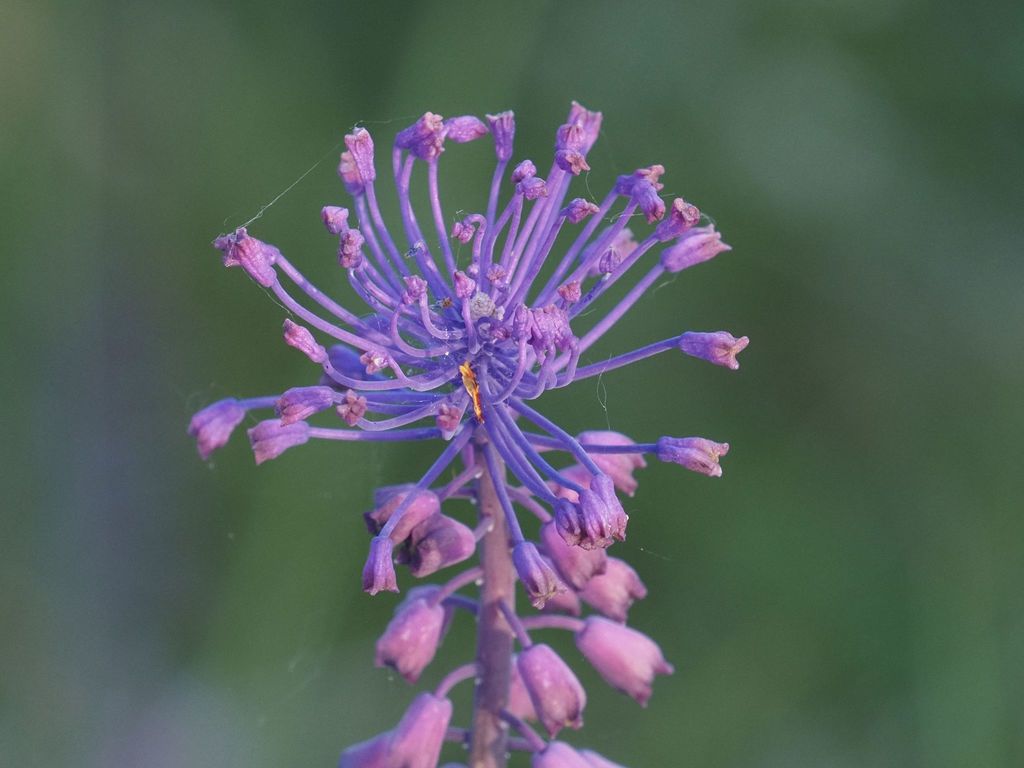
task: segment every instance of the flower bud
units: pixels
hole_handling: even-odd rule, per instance
[[[666,662],[658,645],[645,635],[622,624],[597,616],[593,616],[586,619],[582,630],[575,635],[576,645],[587,659],[610,685],[632,697],[645,707],[652,693],[652,683],[656,674],[672,674],[674,668]]]
[[[454,285],[456,296],[461,299],[467,299],[471,297],[475,291],[476,287],[476,282],[462,271],[459,270],[454,273]]]
[[[388,768],[433,768],[437,765],[452,712],[452,705],[449,699],[436,697],[429,693],[421,693],[414,700],[392,733]]]
[[[634,470],[646,467],[646,462],[640,452],[613,454],[593,452],[590,456],[596,465],[611,478],[616,488],[632,497],[639,484],[633,476]],[[628,436],[614,431],[595,431],[582,432],[576,437],[579,442],[593,445],[614,446],[628,446],[636,444]]]
[[[510,159],[513,153],[513,143],[515,132],[514,112],[506,111],[495,115],[485,115],[490,126],[490,130],[494,137],[496,155],[499,161],[506,162]]]
[[[487,126],[477,117],[470,115],[444,119],[445,137],[457,143],[466,143],[487,135],[489,131]]]
[[[428,596],[416,595],[409,598],[398,606],[393,617],[377,642],[375,663],[379,667],[387,665],[392,667],[410,683],[415,683],[425,668],[433,659],[441,639],[445,622],[445,610],[441,604],[435,602]]]
[[[347,223],[349,212],[346,208],[334,206],[323,206],[321,213],[321,217],[324,224],[327,229],[331,234],[338,235],[342,233],[347,227]]]
[[[537,548],[532,542],[522,541],[513,548],[513,563],[533,606],[538,609],[542,608],[547,600],[555,594],[566,590],[565,586],[561,581],[552,567],[540,554]]]
[[[559,296],[568,304],[576,303],[581,299],[581,285],[579,280],[574,280],[561,285],[557,290]]]
[[[219,237],[214,241],[214,246],[223,252],[222,261],[225,267],[241,266],[252,279],[263,287],[270,287],[278,280],[273,265],[279,253],[277,248],[250,236],[245,228],[241,227],[232,234]]]
[[[510,682],[508,702],[505,708],[512,715],[520,719],[528,721],[537,721],[537,715],[518,670],[517,658],[513,658],[510,675]]]
[[[362,578],[364,591],[374,595],[381,591],[398,592],[397,579],[394,567],[392,541],[387,537],[375,536],[371,541],[368,557],[363,570]]]
[[[609,557],[607,563],[605,572],[590,579],[580,593],[580,598],[609,618],[622,622],[627,620],[629,609],[635,600],[646,597],[647,589],[633,568],[619,558]]]
[[[247,432],[257,465],[277,457],[286,450],[297,445],[303,444],[309,440],[309,428],[308,423],[301,421],[283,426],[278,419],[269,419],[261,422]]]
[[[283,393],[276,403],[276,413],[280,417],[282,426],[305,420],[311,416],[332,406],[334,401],[335,391],[329,387],[321,386],[299,387],[290,389]]]
[[[522,651],[516,659],[517,668],[540,722],[552,737],[566,725],[578,730],[582,725],[582,713],[586,703],[586,694],[573,672],[551,648],[544,644],[535,644]]]
[[[654,235],[659,241],[663,242],[677,238],[685,232],[696,225],[701,215],[697,207],[688,203],[681,198],[674,198],[671,211],[668,217],[660,222],[655,231]]]
[[[472,239],[475,233],[475,228],[472,223],[464,221],[456,221],[453,225],[451,233],[451,237],[457,240],[463,244],[469,243]]]
[[[301,351],[314,363],[323,364],[328,358],[327,352],[323,346],[316,342],[310,331],[288,319],[284,320],[284,340],[288,345]]]
[[[570,223],[577,224],[589,216],[599,212],[599,207],[593,203],[582,198],[574,198],[566,207],[562,212]]]
[[[234,430],[245,417],[247,411],[233,398],[227,398],[207,406],[194,414],[191,419],[187,433],[196,439],[197,449],[201,458],[206,461],[213,452],[226,444]]]
[[[430,162],[435,161],[444,150],[443,144],[445,137],[444,122],[442,116],[427,112],[412,125],[396,134],[395,146],[401,149],[405,149],[420,159]]]
[[[377,178],[374,163],[374,146],[371,135],[365,128],[357,128],[352,134],[348,134],[344,138],[350,159],[354,166],[357,176],[355,180],[358,184],[360,194],[364,185],[372,182]]]
[[[706,227],[694,228],[689,231],[673,245],[662,253],[661,262],[666,270],[675,273],[711,259],[720,253],[731,250],[731,246],[721,241],[721,233],[716,231],[712,224]]]
[[[410,536],[414,528],[440,512],[440,500],[433,492],[407,485],[380,489],[375,500],[376,508],[364,514],[364,519],[370,532],[374,535],[378,534],[398,508],[404,504],[400,519],[391,531],[390,539],[395,544],[400,544]],[[410,493],[414,495],[406,504],[406,500]]]
[[[413,576],[420,578],[427,576],[441,569],[468,559],[476,551],[476,541],[473,531],[462,523],[438,512],[413,528],[410,537],[407,557],[403,557],[402,562],[407,561]]]
[[[535,177],[537,172],[535,165],[531,160],[527,159],[520,162],[514,169],[511,176],[512,182],[516,184],[528,179]]]
[[[719,443],[699,437],[676,438],[670,437],[660,437],[657,443],[657,453],[659,460],[678,464],[692,471],[714,477],[720,477],[723,473],[718,459],[729,451],[729,443]]]
[[[584,153],[589,152],[599,135],[603,117],[602,112],[590,111],[577,102],[573,101],[570,110],[567,121],[581,127],[582,133],[578,149]]]
[[[364,259],[362,251],[362,247],[365,241],[363,236],[359,230],[355,228],[351,228],[342,233],[339,239],[338,257],[340,266],[347,269],[351,269],[359,267],[362,263]]]
[[[366,397],[360,395],[353,390],[349,389],[345,393],[343,402],[337,406],[337,413],[350,427],[354,427],[362,419],[368,409]]]
[[[402,297],[404,303],[411,304],[418,302],[426,293],[427,283],[423,278],[417,275],[404,276],[404,280],[406,287]]]
[[[624,541],[628,518],[615,494],[613,483],[607,475],[601,474],[592,478],[588,487],[579,494],[579,501],[575,504],[565,500],[556,505],[555,522],[559,532],[566,544],[579,546],[584,549],[607,548],[615,540]]]
[[[555,566],[562,579],[576,590],[582,589],[593,576],[604,572],[607,562],[607,552],[603,549],[587,549],[567,544],[556,527],[556,523],[552,520],[541,525],[540,536],[544,550]]]
[[[546,197],[548,193],[545,180],[539,177],[532,176],[523,180],[516,185],[516,192],[523,195],[526,200],[534,200],[542,197]]]
[[[679,337],[679,349],[689,355],[736,371],[739,367],[739,363],[736,358],[737,354],[747,347],[749,343],[749,338],[745,336],[737,338],[724,331],[706,333],[694,332],[686,332]]]

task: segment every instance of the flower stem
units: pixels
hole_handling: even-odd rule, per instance
[[[500,715],[508,702],[514,633],[502,614],[501,605],[515,606],[515,572],[510,553],[508,529],[495,485],[505,482],[503,463],[497,461],[498,471],[494,474],[479,456],[477,464],[484,468],[478,482],[479,511],[481,518],[489,517],[494,523],[483,539],[480,554],[483,573],[477,628],[477,658],[478,676],[475,692],[472,736],[469,759],[469,768],[505,768],[507,761],[507,726]]]

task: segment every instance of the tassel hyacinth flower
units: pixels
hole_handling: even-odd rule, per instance
[[[652,165],[623,176],[600,202],[568,197],[574,178],[590,168],[587,156],[599,133],[603,116],[575,103],[556,135],[553,163],[543,179],[530,159],[512,166],[514,114],[445,118],[429,112],[395,137],[390,166],[400,214],[400,229],[386,227],[379,205],[374,141],[362,127],[347,136],[338,171],[352,206],[325,206],[320,214],[328,233],[338,239],[337,262],[366,309],[347,309],[313,286],[279,250],[241,228],[214,241],[227,267],[239,267],[288,310],[283,339],[317,366],[320,378],[270,397],[220,400],[195,414],[189,427],[203,459],[225,444],[250,411],[268,414],[247,431],[258,464],[311,440],[376,441],[438,441],[440,455],[423,476],[409,485],[381,489],[365,519],[371,535],[362,581],[366,593],[398,592],[397,562],[418,578],[463,564],[445,583],[412,588],[377,644],[376,664],[391,666],[412,684],[434,660],[454,613],[464,613],[477,623],[477,656],[447,675],[433,692],[420,693],[396,727],[342,752],[340,768],[435,768],[445,740],[464,744],[472,768],[504,767],[510,749],[527,751],[534,767],[615,765],[598,754],[542,737],[528,722],[535,722],[553,739],[563,727],[580,728],[587,696],[569,664],[530,633],[568,630],[584,657],[611,686],[646,705],[655,676],[673,672],[654,641],[625,624],[630,605],[647,591],[633,568],[606,551],[626,537],[628,516],[618,495],[632,496],[646,455],[715,477],[729,445],[698,437],[660,436],[644,444],[616,432],[590,431],[573,436],[544,416],[534,403],[542,394],[672,350],[734,370],[748,340],[723,332],[688,331],[594,363],[585,355],[666,272],[678,272],[730,249],[695,206],[679,198],[667,203],[661,198],[663,166]],[[498,159],[483,210],[452,221],[440,196],[440,157],[448,146],[489,137]],[[475,682],[473,713],[453,719],[449,689],[468,679]],[[415,211],[411,201],[411,175],[418,164],[425,165],[429,210]],[[609,288],[639,271],[631,290],[601,315],[595,312]],[[473,499],[478,517],[463,522],[444,513],[449,499]],[[539,518],[539,540],[527,539],[519,520],[523,514]],[[521,616],[516,604],[517,582],[538,614]]]

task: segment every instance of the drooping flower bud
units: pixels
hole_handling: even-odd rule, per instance
[[[491,132],[494,137],[496,156],[500,162],[506,162],[512,157],[515,131],[514,113],[510,110],[494,115],[489,114],[485,116],[490,126]]]
[[[520,162],[513,170],[511,177],[512,182],[516,184],[536,176],[537,172],[535,164],[531,160],[527,159]]]
[[[415,683],[425,668],[433,659],[441,639],[445,622],[445,608],[430,598],[430,594],[420,594],[412,595],[397,607],[394,615],[376,645],[376,665],[392,667],[410,683]]]
[[[290,346],[297,349],[307,356],[311,361],[317,364],[323,364],[328,358],[327,352],[323,346],[316,342],[310,331],[304,327],[295,323],[288,318],[284,322],[284,340]]]
[[[718,459],[729,451],[729,443],[719,443],[700,437],[675,438],[670,437],[661,437],[657,443],[657,453],[659,460],[678,464],[692,471],[714,477],[720,477],[723,473]]]
[[[745,336],[737,338],[724,331],[703,333],[699,332],[686,332],[679,337],[679,346],[680,350],[691,356],[705,360],[714,364],[736,370],[740,367],[735,356],[749,345],[749,338]]]
[[[338,257],[340,266],[347,269],[358,268],[362,263],[364,259],[362,251],[362,247],[365,241],[363,236],[359,230],[355,228],[349,228],[339,237],[339,242]]]
[[[540,554],[536,546],[532,542],[522,541],[513,548],[513,562],[519,578],[523,584],[532,604],[538,609],[542,608],[547,600],[555,594],[566,590],[565,586],[558,577],[554,569]]]
[[[279,253],[277,248],[249,235],[244,227],[240,227],[233,234],[220,236],[214,242],[214,246],[223,253],[222,261],[225,267],[241,266],[252,279],[263,287],[270,287],[278,280],[273,265]]]
[[[652,683],[656,674],[673,674],[673,666],[666,662],[658,645],[645,635],[622,624],[597,616],[591,616],[585,620],[584,628],[575,635],[576,646],[609,684],[635,699],[644,707],[652,694]]]
[[[579,501],[574,505],[566,499],[558,503],[555,510],[555,525],[566,544],[580,547],[584,549],[607,548],[615,540],[624,541],[628,518],[615,494],[613,483],[607,475],[601,474],[592,478],[588,487],[579,494]]]
[[[337,413],[348,425],[354,427],[362,419],[366,412],[368,407],[366,397],[360,395],[353,390],[349,389],[345,393],[343,402],[337,406]]]
[[[511,665],[508,703],[505,708],[512,715],[525,721],[537,721],[537,715],[527,690],[518,671],[517,659],[514,657]]]
[[[427,111],[411,126],[399,132],[395,139],[395,146],[401,149],[405,149],[420,159],[430,162],[435,161],[444,150],[445,129],[443,117]]]
[[[616,488],[632,497],[639,484],[633,476],[633,471],[646,467],[646,461],[638,450],[632,453],[609,454],[596,452],[589,454],[594,462],[601,470],[611,478]],[[612,431],[595,431],[582,432],[576,437],[580,443],[611,446],[619,445],[624,446],[635,445],[634,441],[624,434]]]
[[[674,198],[671,211],[668,217],[660,222],[655,231],[654,235],[659,241],[663,242],[680,237],[683,233],[695,226],[700,219],[701,214],[697,207],[680,198]]]
[[[323,206],[321,213],[321,217],[324,224],[328,231],[332,234],[337,235],[343,232],[347,227],[347,223],[349,212],[347,208],[335,206]]]
[[[246,416],[246,410],[233,398],[226,398],[205,407],[192,416],[188,429],[188,434],[196,439],[198,453],[203,460],[207,460],[212,453],[226,444],[234,430]]]
[[[427,576],[439,570],[463,561],[472,556],[476,548],[476,540],[472,530],[462,523],[450,517],[439,513],[431,516],[411,530],[407,555],[403,556],[402,561],[408,563],[412,575],[418,578]]]
[[[254,453],[256,463],[260,464],[277,457],[286,450],[297,445],[303,444],[309,440],[309,425],[303,421],[286,425],[282,425],[278,419],[270,419],[261,422],[247,431],[251,446]]]
[[[566,614],[572,616],[580,616],[582,612],[582,606],[580,600],[575,591],[571,589],[567,589],[566,591],[557,593],[548,599],[544,606],[539,610],[546,614]]]
[[[563,213],[569,222],[575,224],[579,223],[589,216],[599,212],[599,207],[595,204],[582,198],[575,198],[563,209]]]
[[[364,519],[369,530],[374,535],[378,534],[399,507],[405,505],[401,518],[391,531],[390,538],[394,544],[400,544],[410,536],[414,528],[440,512],[440,501],[437,495],[431,491],[407,485],[379,489],[375,497],[376,508],[364,514]],[[414,495],[406,504],[406,500],[410,493]]]
[[[574,175],[578,175],[585,170],[591,170],[585,159],[585,137],[582,125],[570,122],[561,126],[556,135],[556,144],[555,161],[559,168]]]
[[[535,644],[520,652],[516,660],[517,668],[540,722],[552,737],[565,726],[577,729],[582,726],[582,713],[586,703],[585,691],[572,671],[553,649],[544,644]]]
[[[666,270],[675,273],[711,259],[723,252],[731,250],[731,246],[721,241],[721,233],[716,231],[712,224],[705,227],[694,228],[688,232],[674,244],[662,253],[661,262]]]
[[[447,118],[444,122],[446,138],[458,143],[466,143],[487,135],[489,131],[487,126],[477,117],[470,115]]]
[[[582,589],[593,576],[604,572],[607,562],[607,554],[605,549],[587,549],[567,544],[558,531],[555,521],[551,520],[541,525],[540,536],[545,552],[552,561],[563,580],[575,589]]]
[[[371,541],[368,557],[364,567],[362,577],[363,589],[372,596],[383,591],[398,592],[397,579],[394,567],[392,541],[387,537],[375,536]]]
[[[446,698],[441,698],[429,693],[421,693],[414,700],[392,733],[389,768],[433,768],[437,765],[452,712],[452,703]]]
[[[609,618],[622,622],[627,621],[629,609],[635,600],[646,597],[647,589],[635,571],[621,559],[609,557],[604,573],[595,576],[589,580],[579,595],[583,600]]]
[[[329,387],[321,386],[299,387],[290,389],[283,393],[277,402],[275,408],[283,426],[305,420],[311,416],[332,406],[334,402],[335,391]]]

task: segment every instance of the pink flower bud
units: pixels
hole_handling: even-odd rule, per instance
[[[590,579],[579,595],[583,600],[609,618],[622,622],[627,620],[629,609],[635,600],[646,597],[647,589],[635,571],[625,561],[609,556],[605,572]]]
[[[299,387],[290,389],[281,395],[276,404],[276,413],[280,417],[282,426],[305,420],[311,416],[332,406],[334,402],[335,391],[331,387],[319,386],[312,387]]]
[[[565,586],[561,581],[552,567],[540,554],[537,548],[532,542],[522,541],[513,548],[513,562],[520,580],[523,584],[532,604],[538,609],[542,608],[547,600],[555,594],[566,590]]]
[[[679,349],[687,354],[736,371],[740,366],[735,356],[749,345],[749,338],[745,336],[737,338],[726,332],[720,331],[710,333],[688,332],[681,335],[679,341]]]
[[[672,674],[674,668],[666,662],[658,645],[645,635],[622,624],[597,616],[592,616],[585,620],[585,626],[575,637],[577,647],[605,680],[612,686],[630,696],[644,707],[652,694],[652,683],[656,674]]]
[[[586,703],[586,694],[573,672],[548,645],[536,644],[522,651],[516,659],[517,669],[540,721],[552,737],[565,726],[577,729],[582,726],[582,713]]]
[[[372,595],[382,591],[398,592],[397,579],[394,567],[392,541],[387,537],[376,536],[371,541],[368,557],[363,570],[362,578],[364,591]]]
[[[389,768],[433,768],[437,765],[452,712],[452,704],[448,699],[439,698],[429,693],[421,693],[414,700],[392,733]]]
[[[512,157],[515,131],[514,112],[507,111],[494,115],[486,115],[495,144],[495,150],[498,160],[505,163]]]
[[[564,742],[552,741],[543,750],[533,753],[531,760],[531,768],[594,768],[585,758],[582,754]]]
[[[527,159],[517,164],[512,173],[511,180],[515,185],[525,180],[535,177],[537,172],[535,165],[531,160]]]
[[[488,127],[479,118],[469,115],[445,119],[444,123],[446,138],[458,143],[466,143],[482,137],[489,133]]]
[[[567,544],[560,534],[554,521],[548,521],[541,526],[540,535],[544,550],[555,566],[559,574],[566,583],[576,589],[582,589],[592,577],[605,571],[607,563],[607,554],[605,549],[585,549],[579,546]]]
[[[662,265],[670,272],[678,272],[711,259],[720,253],[731,250],[730,246],[722,242],[720,233],[716,231],[712,224],[706,227],[694,228],[689,231],[676,243],[663,252],[661,258]]]
[[[562,212],[570,223],[577,224],[589,216],[599,212],[599,207],[595,204],[582,198],[574,198]]]
[[[393,617],[376,644],[376,665],[392,667],[410,683],[415,683],[425,668],[433,659],[441,639],[445,622],[445,608],[431,599],[429,595],[420,594],[412,595],[398,606]]]
[[[663,242],[677,238],[685,232],[696,225],[700,219],[701,213],[697,207],[680,198],[674,198],[671,211],[668,217],[659,223],[654,234],[659,241]]]
[[[371,533],[377,535],[394,513],[404,504],[401,518],[391,532],[390,539],[395,544],[400,544],[408,538],[416,526],[440,512],[440,501],[436,494],[428,490],[418,490],[413,486],[397,486],[380,490],[377,495],[375,510],[364,514],[364,519]],[[414,495],[406,504],[406,500],[410,493]]]
[[[611,478],[616,488],[632,497],[639,484],[633,476],[634,470],[646,467],[646,462],[640,452],[613,454],[595,453],[588,454],[601,470]],[[588,431],[579,434],[577,438],[580,443],[611,446],[616,445],[627,446],[636,444],[628,436],[612,431]]]
[[[418,578],[427,576],[441,569],[468,559],[476,550],[476,540],[472,530],[462,523],[442,514],[434,514],[414,527],[410,535],[408,553],[401,561],[408,562],[411,574]]]
[[[345,393],[343,402],[337,406],[337,413],[349,426],[354,427],[363,417],[367,410],[367,399],[350,389]]]
[[[188,434],[196,439],[197,449],[201,458],[206,461],[213,452],[226,444],[234,430],[246,415],[246,410],[233,398],[226,398],[205,407],[193,415],[188,428]]]
[[[346,208],[334,206],[323,206],[321,213],[321,217],[325,226],[330,233],[336,235],[341,234],[347,227],[347,223],[349,212]]]
[[[307,422],[301,421],[283,426],[278,419],[269,419],[261,422],[247,432],[257,465],[277,457],[286,450],[297,445],[303,444],[309,440],[309,428]]]
[[[657,443],[657,454],[660,461],[675,463],[693,471],[713,477],[720,477],[723,473],[718,459],[729,451],[729,443],[719,443],[699,437],[676,438],[668,437],[661,437]]]
[[[288,345],[301,351],[314,363],[323,364],[328,358],[327,352],[323,346],[316,342],[310,331],[304,327],[286,318],[284,322],[284,340]]]

